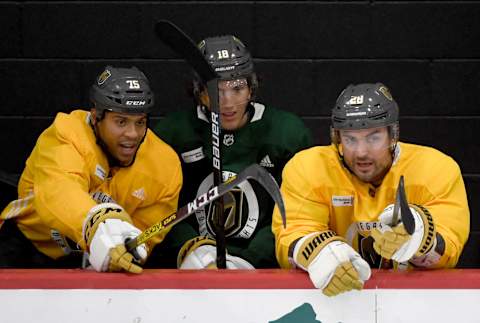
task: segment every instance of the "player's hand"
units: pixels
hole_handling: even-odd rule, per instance
[[[140,264],[144,263],[147,257],[147,250],[145,244],[140,245],[135,249],[137,258],[127,251],[124,244],[127,239],[132,239],[139,235],[141,231],[131,224],[130,216],[119,205],[112,203],[102,203],[92,208],[89,212],[83,226],[83,233],[89,252],[89,261],[94,269],[99,272],[112,271],[120,271],[124,270],[133,273],[141,273],[142,271]]]
[[[424,255],[431,250],[435,243],[436,235],[433,219],[426,208],[416,205],[409,205],[410,214],[401,214],[402,221],[413,221],[415,225],[413,233],[409,234],[401,221],[397,226],[391,227],[394,206],[389,204],[379,216],[379,220],[382,224],[382,226],[371,231],[371,235],[375,241],[374,246],[375,251],[384,258],[393,260],[399,262],[404,262],[408,261],[414,257],[419,257]],[[409,220],[404,218],[409,216]]]
[[[360,290],[363,288],[364,282],[370,278],[371,272],[369,265],[353,248],[341,240],[344,240],[331,231],[325,231],[310,234],[300,239],[295,246],[293,256],[297,265],[308,272],[311,280],[315,287],[319,288],[327,296],[334,296],[353,289]]]
[[[204,236],[199,236],[186,242],[181,249],[177,258],[177,267],[180,269],[217,269],[216,262],[216,241]],[[227,269],[254,269],[254,267],[247,261],[239,257],[232,256],[227,253],[226,258],[226,265]]]

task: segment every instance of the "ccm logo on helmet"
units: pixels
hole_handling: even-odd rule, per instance
[[[146,104],[146,101],[144,100],[129,100],[124,103],[127,105],[142,106]]]

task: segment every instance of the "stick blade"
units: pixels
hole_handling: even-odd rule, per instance
[[[393,212],[392,217],[392,221],[391,225],[395,227],[398,223],[399,221],[399,217],[401,198],[401,190],[404,189],[404,180],[403,175],[399,178],[399,183],[397,187],[395,200]]]
[[[17,188],[20,177],[18,174],[13,174],[0,170],[0,182],[10,185],[12,187]]]
[[[160,233],[164,229],[177,223],[183,220],[195,212],[199,208],[216,200],[248,179],[253,179],[263,186],[278,206],[281,213],[284,228],[286,225],[286,220],[284,202],[277,183],[273,177],[262,167],[257,164],[252,164],[241,172],[232,180],[213,188],[208,192],[196,197],[195,200],[180,208],[175,212],[146,229],[135,238],[126,242],[126,247],[129,252],[141,244]]]
[[[185,59],[192,68],[197,72],[204,82],[207,82],[213,79],[217,78],[217,74],[206,60],[194,42],[178,27],[170,21],[166,20],[159,20],[155,25],[155,32],[158,38],[161,40],[180,56]]]
[[[284,229],[286,227],[286,214],[284,201],[279,188],[278,184],[274,178],[270,173],[266,171],[260,166],[259,166],[263,171],[260,177],[264,184],[262,184],[276,204],[279,210],[281,215]]]
[[[286,214],[284,201],[279,188],[278,184],[271,174],[258,164],[252,164],[239,173],[235,179],[230,183],[233,187],[242,182],[246,179],[252,179],[258,182],[267,192],[273,200],[279,209],[282,218],[283,226],[286,227]]]
[[[399,205],[402,222],[408,234],[413,234],[415,230],[415,222],[414,217],[410,209],[406,196],[404,184],[404,179],[401,175],[397,189],[397,197],[396,202],[394,208],[394,214],[395,212],[395,207],[397,207],[397,203]]]

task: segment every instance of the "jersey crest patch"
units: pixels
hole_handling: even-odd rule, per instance
[[[332,205],[336,207],[349,206],[353,206],[353,196],[334,196],[336,195],[332,196]]]
[[[232,134],[225,134],[223,138],[223,144],[226,146],[230,146],[234,144],[234,135]]]
[[[274,164],[272,163],[270,158],[268,154],[260,161],[260,163],[259,164],[264,167],[269,168],[273,168],[274,166]]]
[[[253,235],[259,221],[259,209],[258,200],[253,188],[249,182],[245,181],[237,187],[224,196],[225,237],[230,237],[248,239]],[[214,228],[217,221],[214,210],[215,203],[196,209],[195,213],[199,227],[199,234],[215,237],[215,232]],[[197,192],[197,197],[209,190],[213,185],[213,174],[209,174],[201,183]],[[224,181],[236,174],[225,170],[222,175]]]
[[[181,153],[182,160],[186,163],[192,163],[203,159],[205,156],[203,149],[203,147],[200,147],[193,150]]]

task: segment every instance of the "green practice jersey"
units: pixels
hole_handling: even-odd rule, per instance
[[[287,161],[297,152],[311,146],[313,142],[310,132],[299,118],[293,114],[264,106],[258,103],[251,103],[247,110],[250,115],[248,123],[243,127],[235,131],[222,131],[221,150],[223,177],[224,181],[235,175],[251,164],[256,163],[268,170],[280,184],[282,170]],[[273,202],[266,191],[254,181],[248,181],[226,195],[224,209],[226,222],[225,231],[228,253],[245,259],[257,268],[278,267],[275,257],[274,237],[271,231],[271,225]],[[157,124],[154,129],[157,135],[173,147],[180,157],[182,164],[184,179],[179,205],[184,205],[213,186],[212,163],[211,130],[208,111],[198,106],[196,110],[179,111],[171,114]],[[158,254],[154,253],[155,261],[160,261],[160,265],[166,267],[176,267],[177,253],[185,241],[199,235],[215,236],[212,215],[212,205],[208,205],[174,227],[159,248]]]

